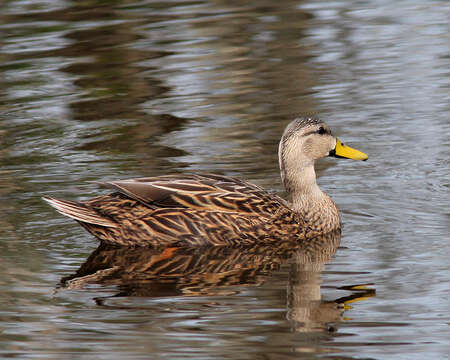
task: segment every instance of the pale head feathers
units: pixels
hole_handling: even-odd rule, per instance
[[[336,140],[332,135],[328,126],[316,117],[299,117],[288,124],[284,132],[279,145],[279,159],[282,181],[288,193],[296,191],[310,191],[312,187],[316,185],[314,166],[315,161],[321,158],[328,156],[330,151],[335,148]]]

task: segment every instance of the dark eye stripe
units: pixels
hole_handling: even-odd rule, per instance
[[[311,131],[309,132],[308,132],[302,135],[303,137],[308,136],[312,134],[316,134],[318,132],[316,131]]]
[[[327,134],[331,134],[331,132],[323,127],[321,127],[317,130],[311,131],[304,134],[302,135],[304,136],[308,136],[312,134],[321,134],[319,135]]]

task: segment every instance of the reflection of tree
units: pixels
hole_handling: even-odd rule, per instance
[[[138,45],[145,39],[140,26],[161,20],[161,16],[149,11],[145,14],[118,8],[127,1],[94,1],[86,2],[68,1],[64,8],[55,7],[47,11],[36,11],[31,14],[19,13],[6,17],[12,23],[34,21],[36,27],[24,27],[23,35],[49,31],[45,24],[49,22],[60,22],[62,26],[49,33],[59,40],[51,47],[30,47],[27,51],[8,54],[8,60],[29,63],[43,59],[52,59],[52,72],[36,72],[36,78],[43,79],[61,78],[68,82],[63,86],[55,80],[61,91],[57,92],[54,85],[37,86],[30,81],[30,86],[44,88],[41,95],[50,103],[49,108],[59,108],[58,113],[64,115],[62,120],[59,116],[53,124],[61,124],[56,132],[46,132],[46,137],[56,140],[62,151],[57,152],[52,147],[50,156],[63,157],[63,163],[76,159],[95,161],[107,155],[107,161],[116,161],[124,171],[139,168],[142,175],[148,168],[153,175],[157,170],[165,171],[168,166],[167,158],[184,155],[184,151],[156,143],[158,138],[177,130],[187,121],[183,118],[167,114],[150,115],[145,113],[141,105],[150,100],[164,96],[170,89],[160,80],[151,75],[158,69],[149,64],[156,59],[167,57],[171,53],[163,49]],[[119,160],[128,154],[131,159],[127,164]],[[51,97],[44,91],[46,87],[55,92]],[[38,151],[47,151],[43,145]],[[9,89],[7,84],[1,89]],[[73,154],[78,155],[67,160]]]
[[[74,161],[74,153],[81,160],[96,161],[105,159],[125,172],[139,167],[139,174],[156,173],[197,163],[194,167],[207,171],[238,172],[248,179],[276,167],[276,146],[284,124],[280,124],[301,112],[317,110],[311,91],[316,85],[316,76],[305,60],[310,57],[309,47],[302,44],[307,20],[311,15],[291,0],[281,5],[266,0],[250,5],[238,2],[214,1],[194,5],[181,2],[147,2],[140,4],[128,1],[68,1],[44,11],[16,13],[5,16],[7,22],[27,24],[22,30],[25,39],[34,34],[48,34],[50,46],[34,46],[11,55],[10,61],[24,61],[40,69],[39,60],[44,59],[52,66],[28,85],[39,90],[49,104],[41,107],[58,110],[52,126],[60,122],[60,128],[51,137],[61,148],[58,154],[63,162]],[[195,127],[185,126],[187,118],[197,120]],[[178,157],[177,167],[168,165],[171,157]],[[132,163],[123,165],[119,158],[128,157]],[[47,111],[42,110],[44,119],[48,118]],[[52,29],[48,23],[58,23]],[[189,152],[190,158],[182,159]],[[56,153],[52,147],[51,157]],[[273,184],[272,177],[267,185]]]
[[[340,242],[340,233],[334,233],[297,244],[285,243],[275,246],[261,246],[234,248],[225,247],[175,248],[154,249],[148,248],[113,248],[102,245],[94,251],[76,273],[61,280],[61,287],[68,289],[82,289],[86,284],[116,285],[118,290],[115,296],[137,296],[150,297],[173,296],[211,296],[233,294],[236,290],[236,286],[262,285],[272,273],[287,261],[291,263],[290,277],[288,287],[288,318],[294,322],[297,331],[311,331],[319,329],[328,329],[327,323],[340,321],[343,310],[338,301],[322,301],[320,293],[320,279],[324,264],[330,261]],[[97,301],[102,304],[102,298]]]
[[[159,159],[185,154],[175,149],[153,144],[150,140],[178,129],[186,120],[170,115],[151,116],[144,113],[141,107],[142,103],[161,96],[170,90],[158,80],[147,75],[152,69],[148,64],[150,60],[167,56],[169,52],[132,45],[143,38],[138,29],[144,20],[132,12],[118,10],[110,3],[101,4],[95,1],[86,3],[73,2],[65,12],[72,15],[65,20],[74,22],[85,21],[87,16],[94,19],[114,18],[122,21],[100,25],[80,27],[67,33],[65,37],[71,41],[67,46],[60,50],[62,56],[72,58],[73,62],[61,69],[75,78],[72,84],[78,88],[78,97],[70,102],[71,118],[78,121],[108,120],[108,124],[100,125],[99,131],[88,125],[89,131],[77,133],[81,140],[75,149],[80,151],[106,151],[114,153],[134,153],[139,167],[164,167],[165,161]],[[144,21],[153,20],[151,16]]]

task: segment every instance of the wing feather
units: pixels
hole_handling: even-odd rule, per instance
[[[267,234],[272,233],[274,239],[288,236],[296,236],[303,231],[302,227],[292,231],[292,225],[297,223],[292,212],[283,199],[267,192],[258,186],[238,179],[216,175],[189,175],[178,175],[105,182],[99,185],[115,190],[111,194],[97,197],[82,203],[51,198],[43,198],[61,213],[78,221],[91,233],[105,243],[136,246],[187,245],[221,245],[248,244],[260,241],[267,241]]]
[[[233,177],[227,177],[219,175],[209,174],[200,175],[196,174],[186,174],[184,175],[169,175],[150,178],[143,178],[97,183],[102,186],[115,190],[152,208],[189,208],[233,212],[251,213],[256,211],[273,213],[281,206],[285,205],[285,201],[278,197],[268,193],[258,186]]]

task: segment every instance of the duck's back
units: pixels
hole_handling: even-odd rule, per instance
[[[98,197],[83,203],[47,198],[45,199],[60,212],[76,220],[91,233],[105,243],[130,246],[161,246],[249,244],[257,242],[272,242],[305,236],[306,227],[299,223],[297,216],[290,209],[284,200],[255,185],[236,178],[209,174],[202,175],[187,174],[125,180],[100,183],[100,185],[115,190],[112,194]]]

